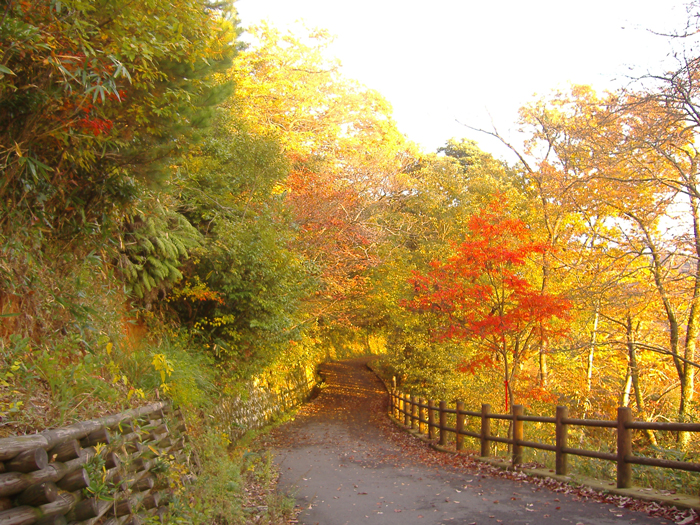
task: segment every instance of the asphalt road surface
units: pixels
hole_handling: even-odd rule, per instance
[[[273,450],[280,470],[280,487],[294,495],[302,511],[298,517],[299,523],[309,525],[344,525],[367,524],[406,525],[453,524],[564,525],[661,524],[670,525],[670,521],[612,505],[586,500],[574,491],[554,492],[529,479],[513,480],[490,474],[486,466],[469,458],[435,451],[426,444],[396,427],[387,416],[388,396],[381,382],[366,366],[367,357],[355,360],[325,364],[321,370],[327,384],[319,396],[301,409],[293,420],[277,428],[266,439],[266,446]]]

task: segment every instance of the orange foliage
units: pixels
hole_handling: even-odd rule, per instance
[[[531,352],[552,338],[562,335],[566,332],[570,303],[566,298],[537,289],[527,263],[531,256],[545,252],[547,245],[530,241],[530,230],[523,221],[508,216],[508,212],[503,203],[494,203],[469,219],[466,240],[455,247],[456,254],[445,262],[433,261],[431,270],[425,274],[415,273],[411,280],[414,290],[413,299],[403,302],[403,306],[416,311],[435,314],[440,323],[437,339],[462,339],[472,343],[476,356],[461,366],[466,371],[473,371],[480,366],[503,362],[506,399],[512,399],[518,369]]]

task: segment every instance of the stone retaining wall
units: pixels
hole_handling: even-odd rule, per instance
[[[286,387],[273,391],[269,391],[259,386],[250,385],[246,396],[239,396],[222,400],[211,413],[218,426],[233,443],[249,430],[261,428],[267,424],[276,416],[307,401],[318,383],[315,377],[310,377],[302,370],[298,370],[288,378]]]

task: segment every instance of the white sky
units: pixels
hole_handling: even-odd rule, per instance
[[[628,84],[630,77],[664,69],[662,63],[670,48],[666,38],[653,35],[649,30],[664,32],[681,28],[685,21],[685,2],[678,0],[417,0],[238,0],[236,4],[243,28],[265,19],[280,29],[291,28],[296,20],[303,20],[308,26],[327,29],[337,37],[333,52],[342,62],[345,75],[379,91],[392,105],[400,130],[427,151],[434,151],[452,137],[476,139],[483,149],[499,157],[514,160],[496,141],[461,126],[455,120],[490,130],[492,120],[501,134],[517,143],[517,112],[520,107],[558,87],[566,88],[569,83],[588,84],[601,91]]]

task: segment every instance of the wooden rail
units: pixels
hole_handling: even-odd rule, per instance
[[[457,401],[455,408],[448,408],[445,401],[436,402],[390,390],[392,415],[399,421],[403,418],[403,424],[427,435],[429,439],[437,439],[440,446],[446,446],[448,433],[454,433],[455,450],[464,450],[464,435],[479,440],[481,457],[491,457],[491,443],[496,442],[510,445],[512,452],[511,460],[514,467],[523,463],[523,448],[530,448],[555,452],[555,473],[564,476],[568,473],[568,456],[573,455],[617,462],[617,488],[630,488],[632,483],[632,464],[643,465],[695,472],[700,472],[700,464],[681,461],[667,460],[634,455],[632,448],[632,430],[643,430],[700,432],[700,424],[690,423],[667,423],[634,421],[629,407],[619,407],[617,420],[597,420],[568,418],[568,407],[560,406],[556,407],[555,417],[548,417],[525,415],[523,405],[514,405],[510,414],[492,414],[490,404],[483,404],[480,412],[465,410],[462,402]],[[612,453],[573,448],[568,444],[568,430],[571,425],[587,427],[610,428],[615,430],[617,438],[617,451]],[[554,424],[554,445],[525,440],[524,422]],[[491,423],[493,419],[511,421],[512,437],[502,437],[491,434]],[[466,417],[480,418],[480,432],[466,430]],[[450,428],[447,424],[447,414],[454,415],[455,426]]]

